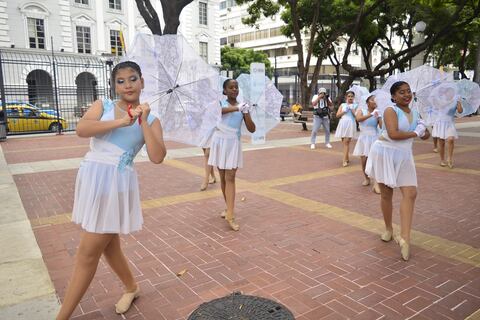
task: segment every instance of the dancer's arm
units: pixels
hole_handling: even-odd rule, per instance
[[[138,112],[132,110],[133,119],[127,114],[122,118],[113,120],[105,121],[100,120],[102,116],[103,112],[103,106],[101,101],[97,99],[87,111],[81,119],[77,125],[76,132],[79,137],[92,137],[97,135],[106,133],[114,129],[131,125],[134,123],[139,115]]]
[[[137,106],[136,110],[141,113],[142,124],[141,125],[143,133],[147,151],[148,156],[151,162],[157,164],[162,163],[167,153],[163,138],[163,131],[159,119],[155,119],[150,125],[148,122],[148,117],[150,113],[150,106],[146,103]]]
[[[362,122],[373,116],[370,112],[366,113],[368,114],[364,116],[362,110],[360,109],[358,109],[355,114],[355,117],[358,122]]]
[[[256,128],[255,124],[252,119],[250,113],[245,113],[243,114],[244,118],[244,121],[248,131],[252,133],[255,132]]]
[[[463,111],[463,107],[460,101],[457,101],[456,110],[458,113],[462,113]]]
[[[417,134],[415,132],[405,131],[400,131],[398,128],[398,119],[397,115],[394,110],[395,109],[389,108],[387,108],[384,113],[383,122],[384,120],[387,131],[389,137],[393,140],[403,140],[417,137]]]
[[[344,104],[341,104],[338,109],[336,115],[337,118],[339,118],[343,116],[343,115],[347,113],[348,112],[344,112],[343,109]]]

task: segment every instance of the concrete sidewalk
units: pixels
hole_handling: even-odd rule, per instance
[[[14,181],[6,163],[3,153],[0,147],[0,202],[2,206],[0,217],[0,284],[0,319],[50,320],[55,317],[59,304],[56,294],[43,260],[29,221],[26,214]]]

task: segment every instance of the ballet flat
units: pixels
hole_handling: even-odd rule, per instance
[[[440,164],[441,167],[446,167],[447,165],[448,164],[444,161],[441,161]]]
[[[225,218],[228,223],[230,227],[233,231],[239,231],[240,228],[238,224],[236,223],[234,218],[230,219]]]
[[[381,240],[385,242],[388,242],[392,240],[393,232],[386,230],[381,236]]]
[[[410,249],[409,245],[402,237],[398,236],[395,240],[399,245],[402,258],[404,261],[408,261],[410,256]]]
[[[447,164],[450,169],[453,169],[454,165],[453,166],[453,161],[449,160],[448,162],[447,160]]]
[[[132,302],[137,298],[139,297],[140,289],[138,286],[137,289],[133,292],[128,292],[124,293],[120,299],[115,305],[115,310],[117,314],[122,314],[128,311],[131,306]]]

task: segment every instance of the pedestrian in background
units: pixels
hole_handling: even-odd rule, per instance
[[[312,100],[313,114],[313,126],[311,136],[311,144],[310,148],[315,149],[317,133],[322,125],[325,132],[325,146],[330,149],[332,146],[330,143],[330,114],[333,109],[333,104],[328,95],[326,89],[322,87],[319,89],[317,94],[313,96]]]

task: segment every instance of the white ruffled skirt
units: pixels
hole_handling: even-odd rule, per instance
[[[378,135],[376,134],[366,134],[362,132],[361,132],[356,143],[353,153],[354,156],[363,156],[368,157],[371,147],[376,140],[378,139]]]
[[[241,141],[238,136],[236,129],[219,124],[213,134],[210,149],[208,164],[219,168],[229,170],[243,167],[243,159]]]
[[[74,205],[72,215],[72,222],[80,224],[85,231],[93,233],[102,233],[127,234],[142,229],[143,219],[142,215],[138,181],[136,172],[132,166],[128,165],[120,169],[118,165],[118,161],[114,162],[100,154],[93,156],[90,152],[82,162],[78,172],[76,181]]]
[[[448,120],[438,120],[434,122],[432,133],[432,137],[434,137],[442,139],[446,139],[450,137],[453,137],[454,139],[458,139],[458,136],[457,131],[455,127],[455,123],[451,120],[450,119]]]
[[[365,173],[371,178],[374,178],[378,183],[382,183],[391,188],[407,186],[417,186],[417,181],[415,165],[411,149],[407,149],[395,146],[394,143],[377,140],[372,146],[369,153],[366,165]]]
[[[355,121],[351,119],[346,117],[342,117],[339,122],[335,133],[335,137],[340,138],[353,138],[355,135],[356,129],[356,125]]]

